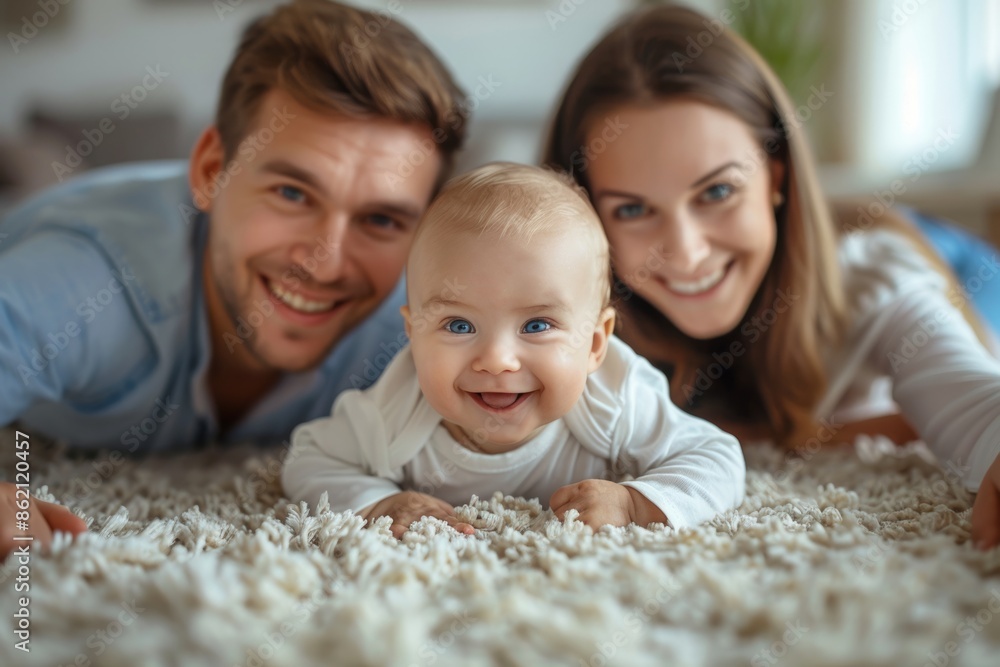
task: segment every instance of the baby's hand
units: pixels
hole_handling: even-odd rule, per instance
[[[36,548],[46,548],[50,545],[54,532],[63,531],[75,535],[87,531],[86,523],[67,508],[59,505],[24,496],[13,483],[0,483],[0,564],[10,552],[29,543]],[[33,541],[17,541],[15,536],[24,537],[29,535],[34,537]],[[19,518],[25,515],[29,517],[23,524]]]
[[[390,531],[399,540],[412,523],[423,517],[434,517],[445,521],[460,533],[472,535],[475,527],[458,519],[452,506],[442,500],[426,494],[408,491],[399,493],[384,499],[362,513],[365,519],[371,521],[383,516],[389,516],[394,520]]]
[[[567,510],[576,509],[579,513],[579,520],[597,531],[603,525],[625,526],[634,522],[643,526],[656,522],[666,523],[667,519],[662,511],[636,490],[610,481],[590,479],[562,487],[553,494],[549,503],[551,509],[559,519],[563,519]]]
[[[1000,544],[1000,456],[998,456],[991,465],[982,481],[974,503],[971,520],[973,544],[982,549],[990,549]]]

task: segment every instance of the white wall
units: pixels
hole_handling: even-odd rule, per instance
[[[66,26],[47,26],[14,53],[8,37],[0,47],[0,79],[3,83],[3,94],[0,98],[0,131],[13,132],[19,130],[21,117],[36,100],[96,111],[109,110],[114,98],[141,83],[145,67],[159,65],[171,75],[143,103],[144,107],[179,107],[186,118],[201,120],[210,117],[215,102],[217,85],[245,20],[258,10],[274,3],[247,1],[236,11],[221,20],[209,2],[168,6],[142,0],[73,0],[62,10],[71,13]]]
[[[170,75],[146,98],[139,111],[174,107],[182,114],[187,141],[212,117],[219,83],[243,26],[254,16],[277,4],[277,0],[44,0],[67,2],[64,26],[49,25],[16,50],[6,35],[0,44],[0,135],[20,133],[23,114],[36,102],[93,115],[110,114],[112,100],[141,82],[146,67],[158,65]],[[852,24],[842,61],[844,87],[838,90],[837,136],[852,167],[899,169],[906,157],[932,142],[937,129],[950,123],[958,127],[962,139],[936,166],[947,167],[972,158],[984,120],[985,82],[999,70],[1000,26],[974,40],[963,40],[963,26],[988,25],[1000,17],[1000,0],[831,0],[849,5]],[[432,44],[467,90],[474,90],[481,75],[501,84],[493,95],[481,102],[473,117],[471,144],[477,155],[529,161],[535,159],[543,124],[576,61],[619,14],[636,3],[630,0],[397,0],[403,10],[397,15]],[[878,21],[892,20],[894,10],[916,6],[897,31],[882,35]],[[715,15],[723,0],[687,0]],[[354,0],[370,9],[388,7],[389,0]],[[216,8],[227,3],[235,8],[220,17]]]
[[[863,121],[856,132],[858,161],[872,169],[898,172],[912,159],[932,147],[942,132],[954,135],[951,144],[939,154],[932,169],[958,168],[974,159],[978,151],[991,93],[991,39],[995,39],[996,27],[990,27],[989,17],[996,19],[998,0],[876,0],[858,4],[862,9],[856,26],[857,42],[864,46],[867,62],[858,72],[858,111]]]
[[[21,133],[23,116],[36,101],[58,108],[110,116],[113,99],[141,83],[147,66],[159,66],[169,74],[136,111],[174,107],[180,112],[190,138],[213,116],[220,80],[243,27],[253,17],[279,3],[275,0],[231,0],[159,3],[148,0],[69,0],[63,26],[46,26],[26,43],[11,44],[9,37],[0,44],[0,133]],[[498,157],[533,160],[539,130],[576,60],[621,12],[635,4],[628,0],[528,0],[471,3],[454,1],[396,0],[402,9],[396,16],[426,38],[449,65],[467,92],[475,90],[479,77],[490,77],[500,84],[489,98],[482,101],[473,116],[473,134],[477,123],[503,118],[514,130],[508,139],[493,147]],[[372,9],[392,6],[387,1],[361,0],[354,3]],[[234,8],[221,16],[216,8],[227,2]]]

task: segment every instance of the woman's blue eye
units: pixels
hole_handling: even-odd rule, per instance
[[[551,325],[547,322],[543,320],[532,320],[525,324],[523,329],[525,333],[539,333],[547,330],[551,328]]]
[[[278,188],[279,194],[286,200],[297,203],[301,203],[305,201],[305,193],[300,189],[293,186],[283,185]]]
[[[713,185],[706,189],[701,196],[702,200],[708,202],[719,202],[724,201],[730,197],[733,193],[734,189],[731,185],[722,183]]]
[[[624,220],[637,218],[645,215],[647,210],[645,205],[640,203],[630,203],[616,207],[613,213],[616,219]]]
[[[451,333],[460,334],[467,334],[475,332],[472,326],[467,320],[456,319],[447,324],[447,328]]]

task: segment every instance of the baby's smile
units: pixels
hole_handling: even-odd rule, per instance
[[[527,398],[535,392],[518,393],[508,392],[468,392],[474,401],[483,409],[493,413],[507,413],[514,410],[524,403]]]

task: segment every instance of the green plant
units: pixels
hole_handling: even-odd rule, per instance
[[[811,86],[815,85],[823,64],[825,3],[796,0],[727,0],[726,4],[735,17],[730,26],[752,45],[770,65],[785,85],[794,100],[801,103],[808,97]]]

